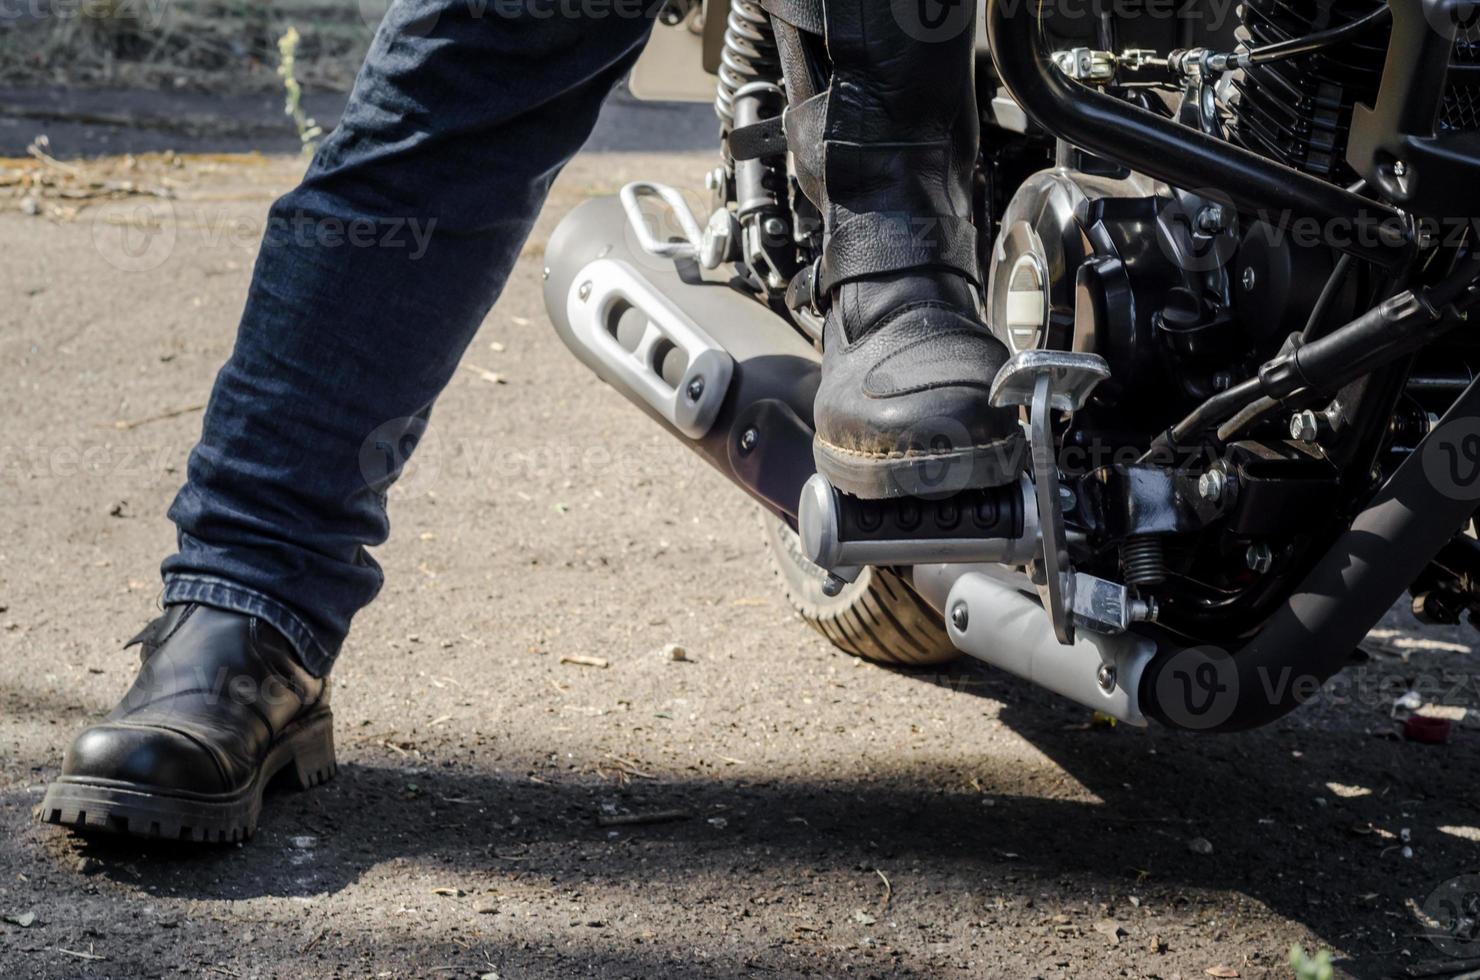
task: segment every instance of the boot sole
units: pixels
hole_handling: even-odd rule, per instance
[[[907,496],[940,499],[965,490],[999,486],[1016,481],[1023,469],[1026,441],[1016,433],[992,442],[939,452],[867,453],[836,446],[818,437],[814,437],[814,461],[818,470],[840,491],[864,499],[885,499]]]
[[[232,843],[246,840],[255,833],[262,806],[263,792],[280,775],[290,778],[290,783],[305,790],[329,780],[337,771],[332,730],[332,713],[327,709],[291,725],[269,751],[251,784],[234,794],[190,794],[121,781],[60,776],[48,789],[37,816],[44,823],[65,826],[82,833],[120,834],[144,838],[209,843]]]

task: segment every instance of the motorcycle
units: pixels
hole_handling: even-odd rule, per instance
[[[969,654],[1128,724],[1229,732],[1271,723],[1311,698],[1352,659],[1365,635],[1406,590],[1420,621],[1451,624],[1480,607],[1480,548],[1472,522],[1480,495],[1480,349],[1465,324],[1480,295],[1480,29],[1462,0],[1247,0],[1223,23],[1215,0],[1166,8],[1074,8],[1063,0],[989,0],[980,23],[976,73],[981,134],[975,188],[984,317],[1013,355],[990,384],[994,405],[1018,407],[1031,449],[1014,486],[964,490],[923,462],[895,498],[866,501],[837,491],[813,467],[811,415],[822,321],[809,296],[823,234],[817,211],[798,190],[784,140],[787,83],[766,4],[749,0],[670,0],[631,87],[666,98],[713,90],[721,144],[700,222],[684,192],[652,180],[583,204],[563,220],[546,249],[545,303],[558,334],[581,361],[762,505],[778,570],[796,610],[840,649],[880,662],[923,666]],[[904,456],[933,437],[926,424],[898,447]]]

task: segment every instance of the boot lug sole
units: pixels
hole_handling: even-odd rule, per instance
[[[68,827],[78,833],[118,834],[153,839],[211,843],[232,843],[246,840],[256,832],[265,789],[281,776],[305,790],[329,780],[337,771],[332,729],[332,712],[326,710],[303,719],[288,728],[268,752],[251,783],[237,793],[216,795],[188,795],[139,784],[62,776],[50,785],[37,814],[40,822]]]
[[[818,470],[840,491],[864,499],[888,499],[907,496],[939,499],[965,490],[999,486],[1016,481],[1022,472],[1026,443],[1019,432],[991,442],[938,453],[912,453],[874,456],[837,447],[818,436],[814,440],[814,461]]]

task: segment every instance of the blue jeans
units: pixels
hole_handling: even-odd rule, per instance
[[[395,0],[377,34],[339,127],[324,141],[300,186],[273,204],[233,353],[216,380],[185,484],[168,513],[178,528],[178,553],[164,561],[165,603],[197,602],[259,616],[286,635],[312,673],[327,674],[357,612],[376,596],[384,578],[366,549],[387,539],[386,495],[424,430],[436,398],[504,285],[555,176],[588,137],[606,94],[631,67],[647,36],[653,3],[577,3],[552,0]]]

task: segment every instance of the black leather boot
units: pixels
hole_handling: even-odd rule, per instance
[[[104,831],[175,840],[226,842],[243,840],[255,832],[265,787],[281,774],[304,790],[328,779],[336,772],[328,683],[307,673],[284,637],[261,619],[194,604],[173,605],[131,642],[142,646],[143,668],[128,693],[104,721],[81,732],[66,753],[60,777],[48,789],[39,812],[40,820],[85,831]]]
[[[866,498],[941,494],[1011,482],[1021,472],[1026,456],[1017,411],[989,405],[990,384],[1009,354],[981,320],[972,185],[979,131],[974,88],[974,3],[925,4],[916,0],[824,0],[826,45],[832,71],[826,88],[815,94],[792,82],[806,53],[797,33],[783,30],[782,53],[793,101],[786,113],[786,132],[803,191],[824,215],[824,249],[811,295],[827,305],[821,385],[815,403],[817,469],[842,491]],[[767,5],[782,14],[796,7],[795,1]]]

